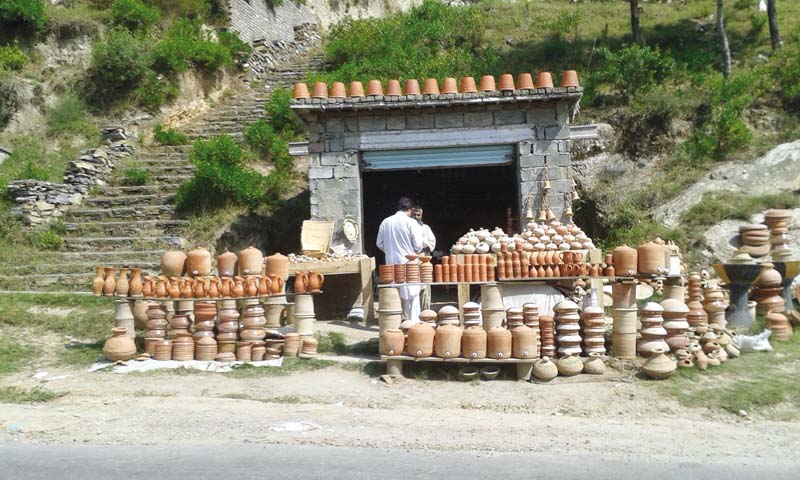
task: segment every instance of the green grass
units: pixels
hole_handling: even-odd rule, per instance
[[[37,386],[30,389],[21,388],[10,386],[5,387],[0,387],[0,403],[11,404],[40,403],[47,402],[62,397],[66,393],[61,393],[53,392]]]
[[[58,352],[58,361],[63,364],[67,365],[86,366],[102,359],[102,349],[105,342],[101,340],[93,343],[75,343],[64,346],[64,349]]]
[[[81,339],[98,340],[108,337],[113,326],[114,311],[113,304],[108,298],[79,295],[44,293],[40,294],[0,294],[0,326],[35,327],[48,331],[71,336]],[[32,314],[30,310],[35,307],[39,309],[46,308],[69,308],[73,309],[68,315],[49,315],[45,313]]]
[[[68,93],[58,98],[53,106],[48,111],[45,119],[48,131],[52,135],[58,136],[73,135],[80,135],[94,142],[99,142],[99,129],[89,116],[86,106],[82,99],[73,93]]]
[[[54,150],[44,143],[40,137],[29,135],[20,135],[10,139],[8,143],[13,151],[12,155],[0,165],[0,187],[4,187],[10,181],[18,179],[34,179],[61,183],[68,160],[77,159],[78,149],[66,147]]]
[[[121,185],[134,186],[142,186],[148,183],[149,177],[149,173],[141,167],[136,166],[132,166],[125,169],[120,180]]]
[[[30,364],[33,359],[37,357],[39,350],[29,344],[22,338],[4,331],[0,336],[0,374],[5,374],[14,373],[20,370],[20,368]]]
[[[752,196],[739,192],[712,192],[704,195],[702,200],[685,212],[681,219],[682,225],[687,228],[713,225],[724,220],[735,219],[749,221],[753,214],[773,208],[794,208],[800,205],[800,193],[789,192],[760,196]]]
[[[154,128],[154,140],[162,145],[185,145],[190,143],[188,135],[171,128],[166,129],[165,130],[161,124],[157,124]]]

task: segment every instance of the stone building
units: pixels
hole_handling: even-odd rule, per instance
[[[469,228],[520,226],[529,203],[535,213],[539,207],[545,171],[552,187],[547,197],[552,210],[559,218],[565,210],[565,198],[572,190],[569,124],[577,112],[582,87],[556,88],[455,94],[294,99],[292,110],[307,124],[309,132],[309,170],[311,219],[336,221],[335,243],[346,243],[340,232],[341,221],[350,218],[360,225],[362,235],[351,247],[353,251],[376,255],[375,239],[380,221],[392,212],[399,196],[406,195],[418,201],[425,210],[425,220],[437,235],[440,249],[444,250]]]

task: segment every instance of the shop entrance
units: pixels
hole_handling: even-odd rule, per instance
[[[518,214],[519,185],[514,161],[505,165],[382,171],[362,171],[363,236],[365,253],[376,258],[377,265],[385,263],[383,254],[375,245],[379,225],[384,218],[395,213],[397,200],[406,195],[424,208],[424,222],[430,226],[437,239],[437,249],[446,255],[454,242],[471,228],[485,227],[491,229],[498,226],[506,230],[508,209],[514,219]]]

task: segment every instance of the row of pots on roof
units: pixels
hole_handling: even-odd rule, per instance
[[[399,80],[388,80],[385,93],[381,81],[376,79],[370,80],[367,87],[366,96],[430,95],[487,92],[497,91],[530,90],[541,88],[554,88],[551,72],[538,72],[535,84],[530,73],[522,73],[517,77],[516,86],[512,74],[502,74],[496,84],[494,76],[488,75],[482,76],[477,87],[473,77],[462,77],[459,89],[455,78],[444,78],[440,89],[438,80],[434,78],[425,79],[421,92],[418,80],[414,79],[407,80],[402,91]],[[347,92],[343,82],[332,82],[329,91],[326,82],[315,82],[310,93],[306,83],[295,83],[293,95],[293,99],[364,97],[365,93],[362,82],[352,81]],[[568,70],[563,73],[559,87],[580,87],[576,70]]]

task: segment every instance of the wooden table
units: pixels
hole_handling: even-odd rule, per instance
[[[500,359],[487,358],[479,359],[472,359],[460,357],[454,358],[426,357],[416,357],[404,355],[397,355],[393,356],[381,355],[381,362],[386,364],[386,372],[388,375],[403,376],[403,362],[423,362],[466,365],[472,364],[479,365],[506,365],[511,364],[516,365],[516,374],[518,380],[530,380],[532,367],[539,358],[521,359],[516,358]]]
[[[365,320],[368,325],[375,323],[374,303],[373,288],[373,272],[375,269],[375,259],[372,257],[366,257],[359,260],[341,260],[322,262],[294,263],[289,265],[289,275],[292,276],[297,272],[303,272],[311,270],[319,272],[326,276],[349,275],[359,275],[359,295],[352,307],[363,307]]]

